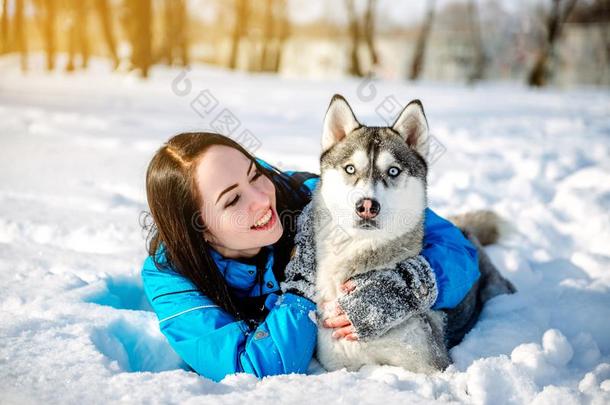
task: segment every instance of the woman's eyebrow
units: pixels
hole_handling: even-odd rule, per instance
[[[237,184],[233,184],[233,185],[228,187],[221,192],[218,197],[215,203],[216,204],[217,204],[221,197],[226,193],[237,187]],[[254,163],[254,162],[252,159],[247,172],[247,174],[248,176],[250,172]]]

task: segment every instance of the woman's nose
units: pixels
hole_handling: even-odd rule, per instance
[[[257,211],[270,205],[270,199],[269,195],[262,190],[255,187],[251,187],[251,192],[250,209],[253,211]]]

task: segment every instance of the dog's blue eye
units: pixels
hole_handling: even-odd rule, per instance
[[[354,166],[350,164],[351,165],[347,165],[345,168],[346,173],[350,174],[354,174],[356,170]]]
[[[390,167],[387,172],[390,177],[395,177],[399,175],[401,171],[399,168],[395,167]]]

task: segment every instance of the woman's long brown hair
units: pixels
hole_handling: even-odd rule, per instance
[[[237,149],[254,162],[258,169],[273,182],[276,189],[276,209],[284,227],[284,233],[276,245],[274,260],[283,270],[289,259],[289,253],[294,243],[294,233],[296,218],[309,198],[290,177],[284,174],[274,167],[269,169],[259,164],[253,156],[238,143],[228,137],[216,133],[196,132],[179,134],[171,138],[156,152],[149,165],[146,176],[146,193],[152,221],[142,226],[148,231],[148,252],[158,269],[175,271],[186,277],[204,294],[238,320],[247,319],[248,308],[242,308],[230,289],[209,252],[209,246],[202,234],[205,227],[200,214],[201,200],[196,184],[195,173],[196,162],[209,147],[215,145],[223,145]]]

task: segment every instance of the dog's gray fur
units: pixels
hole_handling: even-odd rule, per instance
[[[352,276],[393,267],[398,263],[417,256],[422,249],[423,237],[424,210],[427,204],[426,189],[427,122],[420,101],[410,102],[392,127],[367,127],[359,124],[346,101],[340,96],[334,96],[327,113],[322,143],[321,168],[321,181],[313,196],[310,214],[314,220],[316,279],[316,301],[321,312],[323,302],[337,299],[343,295],[338,286]],[[460,341],[476,321],[484,302],[497,294],[515,292],[514,287],[498,273],[477,240],[476,229],[468,231],[467,222],[462,224],[465,234],[478,248],[481,278],[458,307],[449,311],[421,311],[393,327],[380,337],[366,342],[331,338],[329,328],[319,328],[317,357],[325,368],[332,370],[344,367],[355,370],[366,364],[384,364],[400,366],[416,372],[431,372],[444,369],[450,362],[447,348]],[[341,200],[341,193],[349,193],[356,190],[366,198],[385,198],[379,217],[365,218],[345,210],[346,202]],[[337,226],[351,238],[348,244],[337,251],[331,238]],[[390,176],[391,167],[401,169],[398,176]],[[401,212],[397,212],[398,201],[402,201]],[[351,174],[345,165],[354,166]],[[331,225],[327,224],[326,218],[331,218]]]

